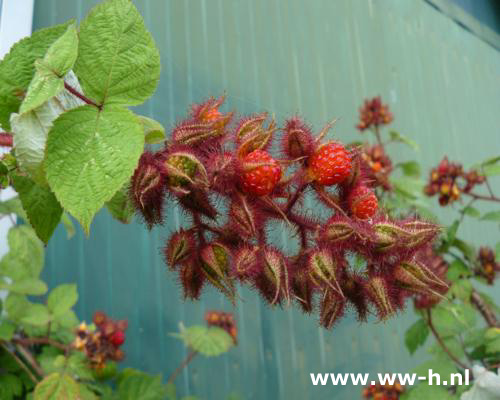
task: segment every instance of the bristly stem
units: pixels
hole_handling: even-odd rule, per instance
[[[375,125],[374,127],[374,131],[377,141],[379,145],[383,146],[379,129],[378,125]]]
[[[12,147],[13,145],[13,138],[12,133],[8,132],[0,132],[0,146],[5,147]]]
[[[24,346],[30,346],[38,344],[44,344],[52,346],[64,351],[65,351],[71,346],[65,345],[55,340],[51,339],[47,337],[44,337],[40,338],[16,338],[12,339],[12,342]]]
[[[182,370],[187,366],[198,353],[198,352],[194,350],[190,350],[190,351],[187,356],[183,361],[171,375],[168,380],[167,384],[173,383]]]
[[[102,105],[99,105],[95,103],[95,102],[88,98],[83,94],[78,91],[70,85],[69,84],[65,82],[64,85],[65,89],[83,101],[87,104],[92,105],[96,107],[100,110],[102,109]]]
[[[491,309],[481,297],[479,293],[473,290],[470,298],[471,302],[477,309],[483,317],[489,327],[496,328],[500,327],[500,326],[494,312]]]
[[[39,380],[22,360],[16,355],[14,351],[10,351],[7,346],[3,343],[0,342],[0,346],[4,348],[6,352],[8,352],[14,359],[19,366],[24,370],[35,385],[39,382]]]
[[[284,211],[285,215],[289,215],[288,214],[302,194],[306,188],[308,184],[302,184],[302,185],[298,187],[294,194],[290,199],[286,205]]]
[[[488,196],[480,195],[474,193],[468,192],[463,192],[466,194],[474,198],[474,199],[481,200],[489,201],[500,202],[500,198],[492,195]]]
[[[459,366],[464,369],[470,369],[470,368],[458,359],[448,348],[445,344],[435,328],[432,321],[431,313],[429,309],[426,310],[427,318],[427,323],[430,329],[437,341],[440,346],[453,361]]]

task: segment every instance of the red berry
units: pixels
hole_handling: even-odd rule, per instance
[[[121,331],[117,331],[113,333],[110,339],[111,343],[116,347],[118,347],[122,345],[124,343],[125,339],[125,334]]]
[[[374,215],[378,207],[378,203],[377,198],[372,190],[365,186],[360,185],[356,187],[349,193],[348,200],[349,207],[351,211],[354,216],[360,219],[368,219]]]
[[[342,144],[335,142],[330,142],[317,149],[310,159],[309,165],[310,167],[310,172],[313,178],[317,183],[327,186],[340,183],[346,179],[349,175],[351,170],[351,158],[348,152]]]
[[[262,150],[254,150],[243,158],[243,165],[257,163],[266,163],[267,165],[258,166],[243,173],[241,182],[245,192],[256,196],[263,196],[272,192],[275,186],[281,178],[282,172],[280,165],[266,152]]]

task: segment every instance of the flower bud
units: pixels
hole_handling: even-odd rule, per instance
[[[344,299],[341,299],[331,293],[324,296],[321,302],[320,307],[320,325],[327,329],[332,328],[335,323],[344,314],[345,308],[346,303]]]
[[[264,113],[242,119],[239,123],[235,131],[235,136],[237,141],[241,142],[246,136],[252,135],[260,130],[262,130],[262,126],[267,117],[267,113]]]
[[[336,277],[339,273],[341,268],[337,260],[335,260],[327,249],[315,250],[310,256],[308,265],[310,276],[313,283],[321,288],[324,284],[329,287],[341,296],[344,296],[341,290]]]
[[[258,248],[254,246],[252,247],[247,247],[245,246],[238,250],[235,256],[234,261],[233,274],[241,280],[245,280],[249,278],[254,272],[256,268],[258,261]]]
[[[243,237],[248,238],[257,237],[257,223],[255,210],[252,206],[248,201],[246,197],[242,196],[238,196],[238,198],[234,199],[231,203],[230,207],[229,216],[231,223],[234,227]]]
[[[286,121],[284,131],[282,146],[283,151],[288,157],[293,159],[308,156],[313,152],[313,139],[310,128],[302,121],[297,116]]]
[[[198,264],[191,260],[189,260],[180,267],[179,277],[183,289],[183,293],[185,298],[194,300],[198,299],[201,293],[201,290],[205,282],[205,278]]]
[[[294,296],[297,300],[300,306],[304,312],[308,313],[312,312],[313,308],[313,285],[309,276],[308,271],[304,269],[295,273],[292,279],[291,289]]]
[[[208,182],[207,173],[205,168],[201,161],[194,155],[188,152],[176,152],[169,155],[164,164],[165,169],[168,176],[168,183],[171,188],[184,187],[190,184],[195,184],[195,178],[204,185]]]
[[[168,265],[172,270],[177,266],[183,263],[191,256],[192,256],[196,248],[194,236],[192,232],[181,229],[181,230],[175,233],[171,236],[165,249],[165,258]]]
[[[393,307],[391,299],[389,295],[389,290],[387,282],[383,278],[379,277],[373,277],[366,283],[365,289],[370,299],[374,304],[377,309],[380,319],[386,319],[393,314],[395,311]]]
[[[230,262],[230,252],[226,247],[219,243],[213,243],[208,245],[201,251],[202,269],[205,276],[213,285],[224,293],[234,302],[234,296],[235,290],[233,284],[228,275]]]
[[[257,286],[261,291],[264,296],[272,305],[281,301],[281,297],[283,297],[290,302],[288,280],[288,271],[286,263],[282,254],[278,250],[271,248],[266,248],[263,253],[263,268],[258,280]]]
[[[350,223],[347,219],[339,219],[336,215],[326,223],[324,229],[321,234],[321,239],[329,242],[330,243],[334,243],[346,240],[352,236],[355,231]]]

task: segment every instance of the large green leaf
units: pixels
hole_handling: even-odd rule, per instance
[[[492,211],[485,214],[481,217],[482,220],[486,220],[498,222],[500,221],[500,211]]]
[[[38,107],[48,100],[56,95],[64,89],[64,77],[74,65],[77,56],[78,42],[78,38],[75,24],[71,24],[67,29],[65,33],[58,38],[49,48],[43,59],[35,61],[35,74],[28,88],[28,90],[23,102],[20,107],[19,113],[24,113]]]
[[[76,303],[78,299],[78,295],[77,291],[76,284],[62,284],[53,289],[48,296],[47,305],[50,311],[53,315],[57,317],[63,314],[72,308]]]
[[[445,388],[438,386],[434,385],[430,386],[425,383],[421,383],[410,391],[409,393],[405,395],[402,399],[407,400],[452,400],[457,399],[449,393]]]
[[[19,280],[8,284],[0,282],[0,289],[7,290],[11,292],[16,293],[28,295],[42,295],[46,293],[48,289],[46,284],[42,281],[37,279],[27,278],[25,279]]]
[[[46,184],[42,165],[45,155],[45,151],[47,136],[53,122],[59,115],[65,111],[79,106],[83,104],[81,100],[71,94],[67,91],[63,91],[35,109],[23,114],[12,114],[11,121],[16,158],[19,165],[20,169],[30,174],[33,179],[39,183]],[[65,80],[74,87],[81,91],[78,81],[73,73],[69,72],[66,76]]]
[[[223,329],[216,327],[209,327],[194,325],[180,332],[180,338],[184,340],[185,344],[194,350],[206,356],[217,356],[228,351],[233,344],[233,340],[229,334]]]
[[[48,309],[45,305],[37,303],[32,303],[25,311],[24,315],[20,319],[21,322],[25,324],[37,326],[46,326],[51,319]]]
[[[142,17],[130,0],[108,0],[94,7],[80,25],[78,57],[75,66],[75,71],[80,80],[86,95],[93,99],[99,104],[139,105],[152,95],[159,79],[160,69],[160,57],[151,35],[146,29]]]
[[[63,114],[55,121],[48,138],[45,167],[48,182],[62,206],[78,219],[87,233],[94,215],[125,183],[133,173],[144,146],[144,134],[139,120],[131,111],[115,106],[104,106],[101,111],[95,107],[87,105],[69,111]]]
[[[126,370],[124,376],[119,381],[117,392],[117,399],[124,400],[135,400],[139,399],[144,400],[163,400],[166,395],[166,386],[162,383],[161,376],[154,376],[134,370]]]
[[[23,176],[15,176],[13,180],[13,185],[19,196],[30,223],[34,229],[37,235],[44,243],[48,242],[59,222],[63,211],[55,196],[48,187],[39,185],[27,177]]]
[[[9,252],[4,256],[0,262],[0,274],[4,274],[14,281],[29,278],[38,278],[42,269],[44,261],[44,250],[42,242],[38,238],[32,228],[26,225],[21,225],[9,229],[8,236]]]
[[[405,344],[411,355],[416,351],[416,349],[424,344],[429,334],[429,329],[425,320],[419,319],[406,331],[405,336]]]
[[[163,126],[157,121],[147,117],[143,116],[139,116],[140,121],[143,125],[146,143],[151,144],[162,143],[165,139],[165,130]]]
[[[0,123],[5,130],[11,130],[9,118],[10,114],[18,111],[25,93],[35,72],[34,61],[40,58],[43,58],[48,48],[67,28],[71,21],[64,24],[58,25],[37,31],[31,37],[25,38],[14,45],[9,52],[0,63]]]
[[[128,184],[115,193],[112,199],[108,201],[106,205],[112,216],[116,219],[123,223],[129,223],[134,215],[134,209],[129,195],[128,194]]]
[[[76,381],[66,374],[54,373],[44,378],[36,387],[34,393],[34,400],[60,400],[79,399],[79,386]]]

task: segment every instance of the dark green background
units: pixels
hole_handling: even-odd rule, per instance
[[[379,94],[388,102],[395,115],[393,128],[415,139],[422,149],[416,155],[402,146],[396,146],[393,150],[396,161],[415,157],[427,167],[436,164],[444,154],[468,164],[499,153],[500,59],[498,51],[466,30],[422,0],[255,0],[251,1],[211,0],[133,1],[144,16],[160,50],[162,61],[161,80],[155,96],[137,111],[155,118],[170,128],[185,114],[189,104],[213,95],[227,94],[227,108],[249,113],[270,110],[280,120],[299,112],[317,129],[334,117],[340,117],[334,132],[340,140],[361,139],[354,127],[362,98]],[[406,372],[424,355],[411,359],[403,345],[403,333],[414,319],[410,312],[389,322],[359,325],[351,314],[331,332],[318,328],[315,317],[304,316],[297,310],[270,310],[251,292],[244,289],[235,312],[240,329],[240,344],[226,356],[213,360],[196,359],[177,381],[180,392],[218,400],[234,390],[246,399],[327,399],[352,400],[359,397],[360,387],[312,387],[308,372]],[[112,220],[105,210],[99,214],[92,225],[90,238],[85,238],[80,231],[69,241],[60,227],[48,246],[46,276],[52,286],[65,282],[78,282],[80,295],[77,310],[80,317],[89,320],[94,311],[102,309],[117,318],[129,318],[126,348],[128,365],[169,375],[185,356],[186,350],[168,333],[176,330],[180,320],[187,325],[200,322],[206,309],[232,309],[221,295],[211,290],[205,292],[200,303],[182,302],[179,286],[162,262],[160,251],[168,234],[183,223],[175,207],[168,207],[168,226],[150,233],[141,225],[124,226]],[[35,11],[34,29],[61,22],[75,16],[81,19],[96,1],[37,0]],[[494,245],[499,238],[495,224],[480,227],[466,224],[460,235],[475,242]],[[440,213],[445,221],[450,221],[451,213]]]

